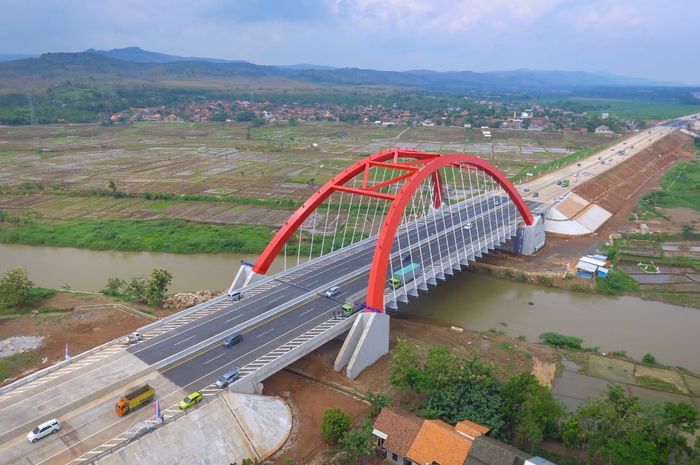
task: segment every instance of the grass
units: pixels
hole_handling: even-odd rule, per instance
[[[681,392],[675,384],[654,377],[648,376],[637,376],[636,379],[638,385],[664,391],[679,393]]]
[[[0,231],[0,242],[61,247],[74,247],[98,250],[144,251],[177,253],[210,253],[229,252],[260,253],[272,238],[271,228],[263,226],[235,225],[217,225],[195,224],[179,220],[110,220],[106,221],[74,219],[69,221],[36,223],[28,222]]]
[[[599,292],[609,295],[618,295],[627,292],[633,292],[639,290],[639,283],[627,273],[620,269],[616,268],[609,271],[609,272],[605,278],[596,277],[596,287]]]
[[[687,115],[699,111],[700,107],[696,106],[678,103],[676,100],[643,100],[609,99],[577,98],[572,98],[572,100],[579,101],[590,106],[594,109],[601,112],[607,112],[616,117],[622,119],[647,120],[658,120],[669,119]]]
[[[38,352],[34,350],[35,351],[28,351],[15,354],[9,357],[0,358],[0,382],[2,382],[8,378],[14,377],[21,373],[25,370],[39,362],[39,356]]]
[[[639,201],[635,208],[641,212],[655,212],[657,207],[667,208],[684,207],[700,211],[700,160],[695,160],[690,162],[680,163],[673,167],[662,177],[661,184],[661,190],[651,192],[643,196]]]

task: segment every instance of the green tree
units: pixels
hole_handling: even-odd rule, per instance
[[[361,458],[370,454],[371,452],[371,440],[372,422],[369,420],[365,420],[360,428],[350,430],[347,434],[344,435],[340,441],[339,446],[340,450],[346,453],[350,461],[357,464]]]
[[[27,304],[30,299],[30,293],[33,283],[29,278],[26,270],[20,268],[16,268],[7,271],[0,279],[0,301],[10,306]]]
[[[321,432],[322,436],[326,442],[333,446],[337,446],[350,429],[351,427],[351,416],[339,408],[331,408],[326,410],[325,409],[321,424]]]
[[[530,373],[523,373],[509,379],[501,388],[501,393],[504,403],[505,419],[509,438],[513,440],[521,447],[535,447],[543,440],[547,432],[554,432],[564,412],[562,405],[557,402],[548,388],[540,384],[536,377]]]
[[[682,238],[685,240],[689,240],[693,238],[695,232],[694,229],[693,225],[689,224],[683,224],[682,227]]]
[[[366,394],[366,398],[370,405],[368,415],[370,419],[374,420],[380,413],[383,408],[389,406],[390,402],[389,398],[387,394],[383,392],[379,392],[375,393],[369,388]]]
[[[419,365],[418,346],[408,341],[400,336],[397,340],[396,346],[392,349],[389,367],[389,380],[392,385],[401,389],[408,389],[415,390],[420,374]]]
[[[647,353],[642,357],[641,362],[648,365],[657,365],[658,363],[657,359],[651,354]]]
[[[466,419],[489,427],[494,435],[499,435],[504,424],[503,403],[500,393],[500,385],[493,375],[491,366],[475,357],[465,359],[458,378],[453,382],[441,389],[430,394],[427,398],[421,415],[427,418],[440,418],[447,422],[453,424]]]
[[[117,295],[126,287],[127,283],[123,280],[117,277],[109,278],[105,286],[101,292],[107,295]]]
[[[433,346],[428,351],[426,361],[419,373],[416,386],[416,390],[420,392],[432,393],[442,389],[458,381],[460,374],[460,365],[454,353],[447,346]]]
[[[138,301],[144,301],[145,297],[145,291],[146,285],[145,280],[141,277],[133,277],[129,282],[124,291],[127,295],[134,299]]]
[[[114,195],[117,191],[117,186],[114,180],[113,179],[109,179],[108,186],[108,188]]]
[[[144,296],[147,304],[153,306],[157,306],[161,305],[165,297],[167,289],[171,283],[173,277],[171,273],[164,269],[154,269],[152,272],[151,277],[147,284],[146,284]]]

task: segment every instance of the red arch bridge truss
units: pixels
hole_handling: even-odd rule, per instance
[[[469,154],[445,154],[429,153],[407,149],[395,148],[376,153],[356,162],[331,179],[317,191],[289,218],[267,246],[252,270],[259,275],[265,274],[273,261],[299,228],[320,205],[334,193],[339,192],[382,200],[389,203],[379,231],[369,274],[366,307],[376,311],[383,311],[387,272],[394,239],[413,195],[427,180],[433,188],[430,202],[435,209],[439,209],[444,202],[442,169],[449,167],[464,170],[475,170],[486,175],[508,195],[526,225],[533,225],[533,216],[521,196],[504,174],[486,161]],[[377,183],[370,182],[372,170],[383,170],[392,173],[390,179]]]

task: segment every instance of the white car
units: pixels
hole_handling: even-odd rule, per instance
[[[40,439],[48,435],[60,430],[60,422],[56,419],[52,419],[35,427],[32,431],[27,434],[27,440],[31,443],[35,443]]]
[[[472,227],[472,223],[467,223],[464,227],[463,229],[466,230],[470,230]]]
[[[340,288],[337,286],[335,286],[330,288],[325,292],[325,296],[329,298],[331,298],[339,294],[340,292]]]

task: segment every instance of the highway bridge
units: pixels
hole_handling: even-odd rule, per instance
[[[0,464],[41,464],[90,463],[120,448],[147,427],[158,427],[152,409],[146,408],[120,418],[114,414],[114,401],[130,387],[146,383],[154,385],[166,423],[181,414],[176,403],[191,391],[198,390],[208,399],[219,394],[213,382],[232,366],[240,367],[241,378],[228,388],[243,392],[259,392],[262,380],[330,340],[349,332],[335,366],[353,376],[388,350],[388,312],[494,248],[506,246],[528,254],[543,244],[542,205],[533,199],[526,202],[501,172],[484,161],[466,154],[435,154],[393,148],[361,159],[326,183],[288,219],[255,265],[244,263],[231,288],[244,296],[236,302],[222,296],[141,328],[144,341],[128,347],[116,340],[0,389]],[[36,444],[28,444],[24,435],[37,424],[51,418],[60,418],[62,430]],[[266,277],[267,267],[277,256],[284,256],[285,271]],[[229,349],[221,347],[221,340],[237,330],[243,334],[242,342]],[[360,305],[361,311],[342,317],[340,307],[347,302]],[[408,264],[417,265],[395,285],[387,284]],[[340,292],[329,297],[325,292],[336,285]]]

